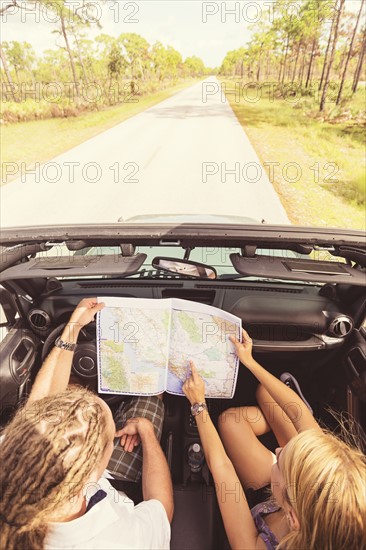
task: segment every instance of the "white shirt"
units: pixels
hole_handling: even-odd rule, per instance
[[[71,521],[62,523],[48,523],[48,529],[44,545],[45,550],[76,549],[80,550],[99,549],[105,549],[112,550],[116,549],[141,550],[149,549],[158,550],[170,550],[170,526],[165,509],[160,501],[156,500],[145,501],[136,506],[125,494],[115,490],[107,479],[101,478],[98,483],[94,485],[93,493],[102,488],[107,494],[105,498],[96,504],[85,514]]]

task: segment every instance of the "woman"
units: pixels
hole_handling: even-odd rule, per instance
[[[207,463],[214,478],[217,496],[227,535],[232,549],[257,549],[346,550],[366,547],[365,458],[361,451],[350,447],[331,434],[321,430],[306,406],[297,394],[258,364],[252,357],[252,339],[243,330],[243,344],[232,337],[240,360],[256,377],[260,383],[257,394],[261,407],[231,409],[220,416],[220,431],[227,453],[210,418],[205,402],[205,385],[191,362],[192,374],[182,387],[193,408]],[[250,510],[242,487],[262,487],[271,482],[273,499]],[[276,457],[259,442],[256,437],[271,427],[283,447],[276,450]]]

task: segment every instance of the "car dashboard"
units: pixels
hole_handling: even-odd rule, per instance
[[[306,235],[306,239],[292,238],[293,229],[250,228],[243,237],[244,228],[215,230],[213,237],[205,227],[205,241],[194,227],[188,237],[179,234],[179,228],[174,227],[166,238],[166,230],[146,229],[143,239],[133,227],[133,239],[129,240],[128,229],[117,227],[108,229],[108,240],[97,227],[98,240],[87,241],[89,230],[73,239],[54,230],[56,243],[65,241],[69,257],[43,256],[48,247],[54,254],[55,242],[38,239],[36,243],[28,241],[23,251],[17,245],[20,236],[10,236],[2,273],[1,302],[9,323],[6,336],[1,343],[0,376],[1,425],[6,424],[30,392],[40,368],[78,303],[85,297],[118,297],[156,300],[174,298],[210,305],[237,316],[253,339],[253,354],[256,360],[277,377],[287,371],[295,376],[318,421],[332,430],[338,428],[333,412],[349,415],[365,430],[366,406],[366,343],[363,325],[366,315],[364,252],[359,250],[360,237],[339,255],[345,262],[333,272],[329,267],[313,260],[315,238],[324,249],[331,244],[331,237]],[[172,549],[228,548],[221,521],[212,478],[204,460],[198,471],[192,469],[189,460],[190,450],[200,444],[198,431],[187,398],[165,393],[163,399],[165,407],[164,427],[161,443],[169,464],[174,487],[175,517],[172,528]],[[181,259],[198,243],[202,247],[216,245],[218,254],[224,251],[225,262],[212,262],[220,276],[212,280],[153,271],[147,251],[137,251],[129,242],[166,250],[166,242],[181,242],[173,259]],[[71,381],[98,392],[96,324],[92,323],[81,332],[73,358]],[[240,364],[235,394],[231,399],[207,399],[209,411],[215,425],[220,414],[228,408],[256,404],[255,395],[258,382],[244,366]],[[87,254],[93,247],[109,243],[114,230],[113,254]],[[124,396],[99,394],[114,411]],[[272,451],[277,444],[267,433],[261,440]],[[294,253],[309,256],[305,266],[303,258],[290,256]],[[226,245],[239,247],[240,254],[232,252]],[[262,236],[274,232],[272,243]],[[274,254],[268,254],[269,247],[277,245]],[[254,254],[259,248],[266,252],[260,256]],[[286,247],[285,254],[280,256],[280,247]],[[196,260],[203,260],[197,251]],[[286,231],[290,234],[284,243]],[[256,248],[256,239],[262,244]]]

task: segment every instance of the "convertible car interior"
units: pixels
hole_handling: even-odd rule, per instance
[[[180,298],[214,306],[238,316],[254,341],[254,357],[278,377],[286,370],[296,377],[319,422],[330,429],[338,431],[339,421],[332,411],[342,414],[346,425],[354,424],[361,434],[366,428],[366,245],[364,232],[289,227],[200,224],[119,224],[104,226],[72,226],[61,228],[3,229],[1,237],[1,285],[2,331],[0,373],[1,425],[5,425],[29,393],[38,370],[76,305],[86,296],[115,296],[129,298]],[[196,425],[187,400],[182,397],[164,394],[165,416],[162,443],[171,471],[174,486],[175,512],[172,528],[172,550],[228,548],[215,494],[213,481],[205,463],[193,466],[189,463],[188,450],[200,442]],[[72,374],[74,380],[97,391],[96,323],[82,330],[74,356]],[[210,399],[208,405],[215,423],[222,411],[230,407],[255,404],[256,381],[241,364],[234,399]],[[102,395],[113,410],[120,397]],[[276,442],[270,433],[261,438],[273,450]],[[258,494],[253,490],[248,496],[250,504],[254,504]]]

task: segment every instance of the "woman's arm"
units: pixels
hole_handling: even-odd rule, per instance
[[[243,329],[243,343],[240,343],[235,337],[231,337],[231,341],[235,344],[237,354],[240,360],[252,373],[265,388],[274,400],[286,414],[294,425],[295,429],[299,432],[309,429],[320,428],[318,424],[301,398],[291,389],[281,381],[266,370],[252,357],[252,340],[246,331]]]
[[[265,548],[265,544],[259,536],[243,490],[235,470],[225,451],[219,436],[206,409],[195,417],[207,464],[214,478],[216,493],[226,532],[232,549],[246,549],[251,550]],[[191,404],[205,402],[205,388],[203,380],[196,371],[195,365],[191,363],[192,374],[183,385],[183,390]]]

